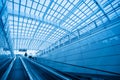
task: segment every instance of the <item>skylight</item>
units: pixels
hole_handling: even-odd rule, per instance
[[[81,35],[85,33],[106,22],[107,21],[114,19],[116,17],[120,16],[120,11],[118,3],[119,3],[119,0],[74,0],[7,0],[8,22],[8,27],[5,27],[5,29],[8,29],[9,27],[10,32],[10,36],[13,43],[13,49],[15,50],[24,49],[31,50],[35,50],[40,51],[38,50],[43,50],[49,47],[54,43],[62,38],[67,35],[71,34],[75,35],[73,33],[74,31],[79,29]]]

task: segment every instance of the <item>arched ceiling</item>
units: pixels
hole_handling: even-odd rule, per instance
[[[111,15],[110,17],[109,13],[110,11],[114,11],[118,8],[117,3],[120,1],[118,0],[7,0],[8,19],[8,23],[10,31],[10,35],[13,45],[13,49],[16,50],[22,49],[33,50],[42,50],[48,47],[66,35],[70,35],[68,34],[75,35],[72,32],[78,29],[81,29],[81,34],[86,32],[93,28],[95,28],[97,24],[98,25],[102,24],[111,19],[111,16],[114,17],[115,15],[119,15],[119,12],[116,11],[114,16]],[[91,26],[88,28],[84,28],[84,26],[89,26],[87,25]]]

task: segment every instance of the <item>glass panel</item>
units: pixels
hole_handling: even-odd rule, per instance
[[[18,4],[14,4],[14,10],[17,11],[19,10],[19,5]]]
[[[43,6],[39,4],[37,10],[40,11],[41,11],[42,7]]]
[[[27,6],[30,7],[32,6],[32,1],[30,0],[27,1]]]
[[[26,5],[26,0],[21,0],[21,4],[23,5]],[[31,0],[27,0],[29,1]]]
[[[34,9],[36,9],[37,5],[36,1],[35,3],[34,1],[32,7]]]
[[[21,6],[20,11],[22,13],[24,13],[25,7],[26,6]]]
[[[10,6],[8,8],[12,10],[12,4],[13,6],[12,2],[8,2],[7,6]]]
[[[19,0],[14,0],[14,2],[19,4],[20,3]]]
[[[30,8],[26,7],[26,13],[29,14],[30,10]]]

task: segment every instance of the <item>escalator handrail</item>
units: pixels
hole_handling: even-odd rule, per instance
[[[0,71],[3,67],[4,69],[4,66],[12,60],[9,59],[4,62],[2,63],[5,63],[1,66],[0,67]]]
[[[2,80],[7,80],[7,78],[13,66],[15,59],[16,61],[16,56],[12,61],[5,73],[3,75],[1,79]]]
[[[40,67],[41,67],[46,70],[62,78],[65,80],[72,80],[67,77],[54,71],[51,69],[39,64],[38,63],[33,61],[26,58],[28,61]]]
[[[120,73],[118,73],[110,71],[103,70],[94,68],[92,68],[84,66],[77,65],[68,63],[57,61],[52,60],[48,59],[44,59],[44,60],[51,61],[57,63],[68,65],[80,68],[88,69],[91,70],[103,72],[111,74],[118,75],[120,76]],[[37,60],[36,59],[36,61],[37,61]]]
[[[32,76],[29,71],[25,63],[21,57],[20,58],[20,59],[28,75],[30,79],[30,80],[34,80],[32,77]]]

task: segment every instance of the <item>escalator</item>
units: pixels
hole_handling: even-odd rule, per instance
[[[80,71],[82,70],[78,68],[80,67],[72,66],[74,65],[69,65],[64,63],[64,64],[63,63],[54,62],[54,64],[51,64],[55,66],[55,65],[59,64],[59,67],[60,65],[61,67],[60,63],[61,64],[65,66],[63,67],[59,68],[59,70],[56,69],[51,66],[46,65],[42,63],[38,63],[37,61],[30,59],[32,60],[22,57],[18,57],[20,56],[16,57],[12,62],[12,58],[11,60],[9,59],[5,62],[6,66],[5,64],[3,68],[0,69],[3,70],[4,70],[4,73],[7,68],[10,68],[8,67],[11,62],[12,65],[10,69],[10,71],[8,71],[7,79],[6,77],[5,80],[120,80],[120,77],[118,76],[112,75],[114,76],[110,75],[105,75],[95,74],[79,73],[75,72],[65,71],[66,68],[67,71],[67,68],[70,68],[74,70],[76,69]],[[61,70],[63,69],[61,68],[65,68],[64,71]],[[48,62],[47,63],[48,65]]]
[[[43,64],[39,64],[46,67],[54,71],[54,72],[58,72],[57,73],[62,75],[68,78],[68,80],[92,80],[91,77],[85,76],[81,76],[77,74],[77,75],[74,73],[70,73],[61,71],[48,66]],[[56,77],[56,79],[57,79],[57,78]]]
[[[11,70],[10,71],[9,76],[8,74],[7,80],[30,80],[28,75],[19,57],[16,57],[16,59]]]
[[[7,58],[1,61],[0,62],[0,80],[7,69],[10,64],[12,60],[13,59]]]
[[[11,58],[7,58],[0,60],[0,66],[1,66],[9,60]]]
[[[120,80],[120,76],[107,75],[97,74],[92,74],[86,73],[82,73],[68,72],[63,72],[64,74],[68,74],[70,76],[75,76],[79,78],[79,80],[83,79],[88,80]]]
[[[25,65],[29,65],[26,67],[30,69],[29,70],[32,76],[33,76],[33,80],[64,80],[64,79],[58,76],[43,68],[29,61],[25,60],[23,61],[27,64]]]
[[[120,80],[120,74],[118,73],[113,72],[109,71],[102,70],[93,68],[86,67],[84,66],[80,66],[67,63],[54,61],[45,59],[40,58],[42,59],[30,59],[37,63],[41,65],[45,66],[53,70],[54,71],[59,73],[67,77],[72,79],[73,80]],[[96,73],[91,73],[91,72],[95,72]],[[100,74],[101,73],[103,74]]]

